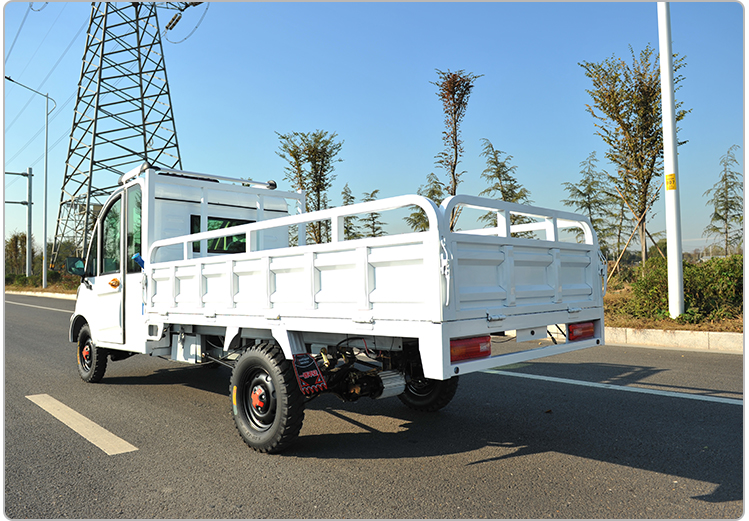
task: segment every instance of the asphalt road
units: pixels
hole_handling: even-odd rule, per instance
[[[77,375],[74,346],[66,341],[72,301],[5,295],[5,514],[12,518],[664,518],[737,518],[743,515],[743,359],[742,355],[603,346],[499,370],[462,376],[455,400],[438,414],[418,413],[406,408],[395,398],[344,403],[330,395],[309,402],[300,441],[283,455],[260,455],[246,447],[234,429],[228,394],[229,370],[195,367],[139,355],[110,365],[101,384],[85,384]],[[52,397],[138,449],[110,456],[26,397],[42,394]]]

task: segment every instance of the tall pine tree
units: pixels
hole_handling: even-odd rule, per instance
[[[733,152],[740,147],[734,144],[728,150],[726,154],[722,156],[720,162],[722,169],[718,182],[702,195],[707,196],[712,195],[707,204],[713,207],[710,224],[705,228],[703,236],[717,236],[718,242],[722,247],[725,255],[730,255],[731,248],[743,246],[743,177],[736,169],[739,164]]]
[[[383,228],[384,224],[381,220],[380,212],[372,212],[367,215],[367,217],[363,218],[363,233],[364,237],[380,237],[386,234]],[[368,193],[364,192],[362,202],[370,202],[376,200],[379,188]]]
[[[479,196],[486,196],[508,202],[522,204],[531,204],[530,191],[519,183],[514,175],[517,166],[509,164],[513,156],[503,157],[504,152],[495,148],[489,139],[482,139],[483,149],[481,156],[486,158],[486,167],[481,176],[489,186],[480,192]],[[497,217],[496,212],[489,212],[478,219],[486,223],[486,227],[497,227]],[[518,215],[511,215],[511,225],[521,224],[531,222],[529,218]],[[532,237],[534,232],[522,232],[512,235],[519,237]]]
[[[344,217],[344,240],[354,240],[362,237],[362,235],[359,224],[359,217],[356,216]],[[356,202],[347,182],[342,192],[342,202],[343,206],[349,206]]]
[[[434,173],[430,173],[427,177],[427,184],[419,187],[417,194],[428,198],[439,205],[446,196],[446,191],[445,186]],[[424,211],[419,207],[413,206],[411,215],[403,218],[413,231],[426,231],[429,227],[428,219]]]
[[[616,211],[616,201],[612,196],[605,172],[598,171],[596,152],[592,152],[580,165],[581,169],[581,177],[579,181],[574,183],[569,182],[561,183],[569,197],[561,201],[565,205],[573,208],[577,212],[589,217],[603,250],[613,233],[610,221]],[[577,241],[580,241],[584,234],[582,230],[576,229]]]

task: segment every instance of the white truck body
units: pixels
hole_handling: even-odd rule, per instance
[[[395,353],[403,351],[405,344],[416,344],[424,378],[441,381],[464,374],[602,344],[604,340],[602,276],[606,273],[589,219],[575,214],[463,195],[448,198],[439,207],[425,197],[408,195],[303,214],[304,194],[278,191],[252,182],[145,167],[128,174],[100,213],[71,324],[70,341],[76,341],[83,325],[88,324],[93,345],[106,350],[162,356],[187,363],[237,359],[237,349],[263,341],[277,342],[287,360],[305,352],[315,356],[351,337],[361,339],[365,350]],[[415,207],[424,210],[430,229],[344,241],[346,218]],[[456,209],[495,212],[498,227],[450,230],[450,219]],[[455,340],[493,335],[490,353],[455,361]],[[330,243],[305,244],[305,228],[321,221],[330,231]],[[568,324],[586,323],[587,334],[575,342],[563,335],[549,336],[548,331],[567,333]],[[532,224],[511,225],[511,215],[531,217]],[[579,244],[565,229],[582,229],[585,241]],[[129,259],[134,251],[144,258],[142,270]],[[531,231],[539,238],[521,238],[512,234]],[[296,244],[289,246],[290,231],[297,227]]]

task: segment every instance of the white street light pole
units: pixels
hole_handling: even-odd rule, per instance
[[[664,167],[666,192],[665,193],[669,306],[669,312],[673,319],[684,313],[682,250],[680,206],[678,183],[678,168],[675,111],[673,68],[673,58],[671,36],[669,2],[658,2],[659,39],[662,103]]]
[[[47,253],[47,209],[48,205],[47,200],[48,170],[48,117],[51,112],[48,106],[50,98],[48,94],[44,94],[14,80],[10,76],[5,76],[6,79],[39,95],[45,97],[45,141],[44,164],[43,220],[43,243],[42,250],[43,254],[42,267],[42,287],[47,288],[47,282],[48,258]],[[56,101],[52,99],[54,106],[52,112],[56,107]]]

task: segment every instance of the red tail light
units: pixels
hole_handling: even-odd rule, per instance
[[[450,341],[450,346],[451,362],[455,362],[465,360],[485,358],[491,355],[491,336],[483,336],[481,337],[459,339],[454,339]]]
[[[595,326],[594,322],[584,322],[582,323],[568,324],[568,341],[575,341],[584,339],[591,338],[595,335]]]

